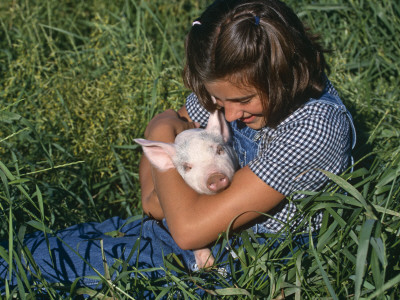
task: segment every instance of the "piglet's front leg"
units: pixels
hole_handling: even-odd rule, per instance
[[[215,260],[209,248],[201,248],[203,249],[198,249],[193,251],[195,256],[196,263],[199,268],[208,268],[213,266]]]

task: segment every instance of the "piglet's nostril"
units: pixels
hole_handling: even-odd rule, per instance
[[[215,193],[219,192],[223,190],[227,187],[229,186],[229,180],[227,176],[221,173],[214,173],[208,178],[207,182],[207,186],[209,190]]]
[[[218,155],[222,155],[224,153],[224,149],[223,146],[219,145],[217,147],[217,151],[216,152]]]

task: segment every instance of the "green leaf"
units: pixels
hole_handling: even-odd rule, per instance
[[[377,219],[377,218],[371,208],[371,207],[366,201],[359,191],[355,188],[341,177],[330,172],[323,170],[319,170],[323,173],[329,178],[337,184],[343,189],[350,194],[360,203],[361,203],[366,211],[368,216],[373,219]]]
[[[384,295],[384,292],[400,283],[400,274],[397,275],[386,282],[383,286],[379,288],[366,298],[367,300],[374,299],[378,296]]]
[[[387,169],[384,175],[378,182],[376,185],[377,189],[378,188],[382,187],[395,180],[400,174],[400,166],[396,169]]]
[[[18,114],[11,112],[4,111],[0,111],[0,122],[4,122],[10,124],[14,121],[20,120],[21,118],[22,117]]]
[[[218,295],[224,296],[228,296],[243,295],[248,296],[250,297],[251,295],[247,290],[238,288],[225,288],[221,289],[216,289],[215,292]]]
[[[367,261],[366,262],[368,252],[371,235],[372,229],[375,223],[375,220],[367,219],[362,226],[360,235],[358,248],[357,255],[355,279],[355,299],[359,299],[361,292],[361,287],[364,280],[364,274]]]
[[[310,243],[311,253],[313,254],[313,258],[314,257],[321,274],[324,282],[328,290],[330,295],[334,300],[338,300],[338,298],[333,287],[332,286],[329,279],[328,275],[325,270],[319,257],[319,255],[314,246],[314,244],[312,238],[310,239]]]
[[[52,233],[53,231],[47,227],[41,222],[34,220],[30,220],[32,221],[28,221],[27,224],[38,230],[42,231],[46,233]]]

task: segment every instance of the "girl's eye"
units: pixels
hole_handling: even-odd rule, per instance
[[[240,104],[247,104],[251,102],[252,98],[250,98],[240,101]]]

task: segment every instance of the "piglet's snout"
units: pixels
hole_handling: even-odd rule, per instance
[[[212,174],[211,174],[207,181],[207,186],[210,191],[214,193],[217,193],[223,190],[228,187],[230,183],[229,179],[225,174],[219,173],[214,173]]]

